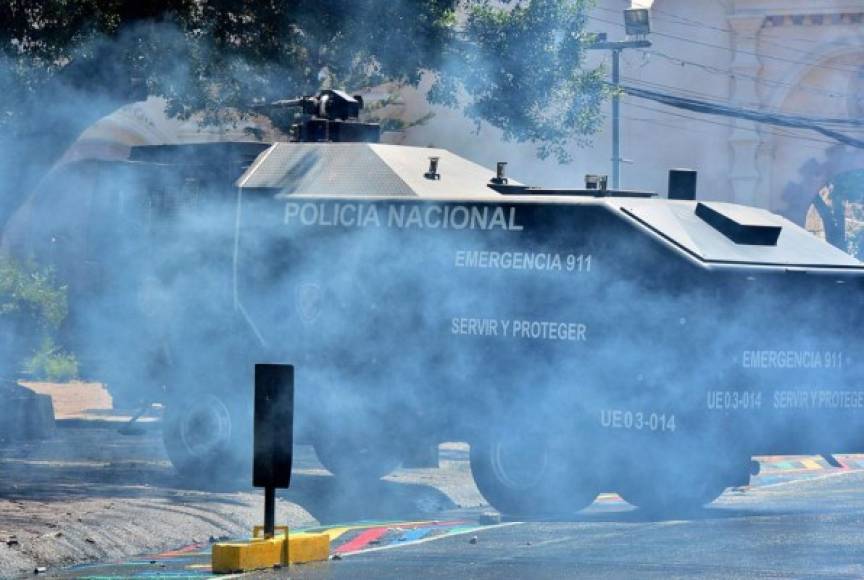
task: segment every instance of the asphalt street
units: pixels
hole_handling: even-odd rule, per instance
[[[309,579],[452,578],[681,578],[697,576],[707,578],[864,578],[864,472],[838,472],[803,480],[793,479],[740,492],[730,491],[711,506],[685,519],[654,520],[619,502],[599,503],[571,521],[508,522],[463,534],[447,536],[425,542],[364,551],[324,563],[296,566],[291,569],[261,572],[248,577]]]
[[[300,447],[296,480],[281,498],[306,507],[319,523],[311,525],[293,523],[292,532],[326,532],[331,538],[330,561],[248,574],[244,578],[350,579],[359,578],[681,578],[685,577],[740,578],[864,577],[864,464],[864,456],[837,456],[843,467],[835,468],[817,456],[761,457],[762,472],[747,487],[731,489],[710,506],[680,519],[658,519],[631,506],[613,494],[602,494],[590,508],[567,520],[496,522],[471,481],[465,444],[443,446],[441,469],[401,470],[370,489],[346,491],[321,469],[310,450]],[[52,577],[96,579],[126,577],[214,578],[210,570],[211,542],[194,539],[192,544],[172,543],[168,551],[145,553],[123,560],[107,559],[47,572]]]

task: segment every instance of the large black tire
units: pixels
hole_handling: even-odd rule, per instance
[[[243,434],[248,432],[240,420],[240,410],[232,406],[229,401],[213,394],[205,394],[173,401],[167,405],[163,423],[163,441],[168,456],[179,475],[185,479],[205,483],[231,481],[250,474],[251,458],[251,445],[243,445]]]
[[[402,464],[406,455],[405,447],[396,437],[389,437],[383,433],[365,433],[342,431],[320,433],[313,439],[313,446],[320,463],[337,478],[362,483],[374,482],[398,469]]]
[[[589,473],[590,469],[583,471],[575,467],[580,458],[573,447],[556,448],[544,434],[502,430],[471,445],[470,462],[474,480],[480,492],[491,505],[505,515],[517,517],[568,516],[590,505],[600,492],[595,473]]]
[[[726,473],[715,465],[690,463],[670,459],[651,460],[641,469],[638,477],[631,476],[617,492],[626,501],[653,516],[666,517],[690,514],[709,504],[722,495],[728,485],[728,478]]]

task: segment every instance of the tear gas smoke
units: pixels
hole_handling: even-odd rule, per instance
[[[71,315],[66,332],[68,343],[112,389],[142,398],[166,397],[171,414],[201,407],[217,436],[189,432],[182,418],[168,425],[169,452],[180,470],[209,478],[216,456],[226,469],[222,444],[231,443],[236,457],[249,457],[252,364],[280,360],[296,364],[298,438],[337,453],[329,463],[355,472],[385,470],[423,444],[467,439],[481,454],[507,456],[512,487],[545,511],[572,512],[603,489],[621,490],[637,500],[644,487],[663,486],[678,490],[729,484],[747,469],[750,455],[760,452],[857,450],[861,366],[851,355],[861,288],[823,278],[706,272],[637,230],[601,202],[574,205],[503,203],[500,220],[480,200],[460,199],[456,205],[430,202],[416,226],[389,227],[405,201],[366,203],[349,218],[343,211],[328,225],[291,200],[231,186],[242,164],[218,157],[201,166],[79,162],[51,173],[8,226],[5,248],[29,253],[54,266],[70,286]],[[644,471],[646,458],[663,472]]]

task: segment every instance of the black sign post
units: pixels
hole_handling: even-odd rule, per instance
[[[274,364],[255,364],[254,447],[253,486],[265,488],[264,537],[273,538],[275,534],[275,492],[277,488],[288,488],[290,484],[293,450],[293,423],[294,369],[292,365]]]

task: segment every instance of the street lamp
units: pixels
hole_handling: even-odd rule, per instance
[[[612,84],[615,90],[612,99],[612,189],[620,189],[620,166],[621,162],[620,145],[620,98],[619,94],[620,80],[620,54],[622,50],[629,48],[648,48],[653,44],[643,37],[650,33],[650,10],[642,8],[624,9],[624,23],[627,40],[615,42],[606,41],[606,33],[597,34],[594,42],[587,44],[585,48],[589,50],[610,50],[612,54]]]
[[[650,11],[645,8],[631,8],[624,10],[625,33],[629,37],[643,37],[650,33]]]

